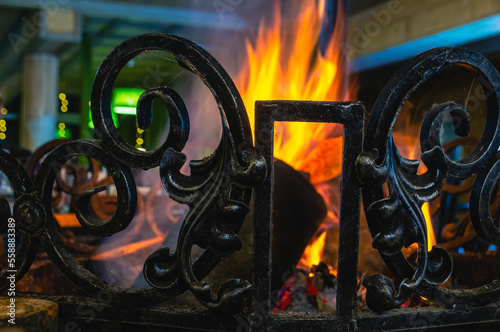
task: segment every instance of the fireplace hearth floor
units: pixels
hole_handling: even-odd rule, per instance
[[[142,308],[127,308],[102,304],[95,299],[86,297],[52,296],[28,293],[21,293],[18,297],[27,297],[52,301],[59,304],[59,331],[84,331],[91,330],[95,332],[102,331],[124,331],[136,328],[143,329],[147,327],[147,331],[163,331],[166,327],[170,331],[245,331],[248,327],[247,314],[232,316],[215,313],[204,307],[196,307],[169,303],[165,303]],[[403,307],[391,310],[384,313],[358,312],[356,324],[359,331],[472,331],[494,331],[500,329],[500,301],[486,306],[475,308],[461,306],[451,309],[447,309],[434,305],[426,307],[407,308]],[[272,319],[266,322],[269,331],[329,331],[342,330],[342,323],[334,314],[301,312],[280,312],[272,315]]]

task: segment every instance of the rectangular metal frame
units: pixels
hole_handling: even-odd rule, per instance
[[[364,105],[360,102],[323,102],[301,101],[257,101],[255,109],[255,147],[265,158],[268,172],[264,183],[255,189],[254,230],[254,260],[253,293],[251,322],[254,329],[267,329],[262,325],[267,325],[277,319],[271,315],[272,305],[270,296],[271,292],[271,267],[272,219],[274,176],[273,158],[274,146],[274,130],[275,122],[311,122],[334,123],[343,124],[343,141],[342,164],[339,248],[338,270],[337,319],[353,328],[356,311],[356,303],[358,268],[359,231],[360,209],[360,187],[356,179],[355,170],[355,164],[357,157],[362,151],[362,146],[364,130]]]

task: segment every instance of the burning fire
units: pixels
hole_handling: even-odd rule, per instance
[[[128,255],[142,249],[147,248],[153,245],[157,245],[163,241],[163,237],[156,237],[151,239],[142,241],[136,242],[103,252],[99,252],[95,254],[90,258],[93,260],[102,260],[120,257]]]
[[[312,267],[314,265],[318,265],[321,260],[321,256],[325,245],[326,235],[327,234],[325,231],[322,233],[306,247],[301,260],[301,263],[305,263],[305,267],[308,268]]]
[[[271,26],[261,22],[255,44],[247,41],[246,46],[248,55],[247,62],[236,81],[247,109],[252,128],[254,128],[254,105],[256,100],[292,100],[341,101],[349,99],[347,83],[345,55],[340,49],[345,30],[343,9],[338,7],[335,29],[326,51],[322,54],[318,48],[325,4],[325,0],[318,1],[302,1],[298,19],[287,25],[282,24],[279,2],[275,2],[274,20]],[[309,173],[311,182],[319,189],[321,182],[337,177],[341,173],[342,138],[335,124],[289,122],[277,125],[274,146],[274,156],[284,161],[296,169]],[[326,232],[322,232],[307,248],[302,260],[309,267],[319,262],[326,238]],[[326,190],[319,190],[328,206],[330,199],[325,196]],[[329,219],[339,222],[329,207]]]
[[[436,244],[436,240],[430,214],[429,203],[427,202],[423,204],[422,208],[421,208],[426,221],[427,229],[427,233],[428,251],[431,251],[433,246]]]

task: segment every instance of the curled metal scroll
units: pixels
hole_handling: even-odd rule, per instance
[[[98,138],[108,153],[129,167],[147,169],[160,166],[160,174],[164,188],[175,201],[189,205],[190,209],[182,225],[175,254],[171,256],[169,248],[162,248],[148,258],[144,266],[144,277],[157,291],[170,297],[188,289],[204,304],[213,309],[232,311],[241,309],[242,300],[251,285],[247,281],[233,280],[222,286],[218,297],[212,298],[210,287],[201,281],[222,258],[239,249],[240,244],[237,234],[247,212],[252,186],[263,180],[266,170],[265,161],[254,151],[250,127],[244,106],[234,84],[219,63],[200,47],[182,38],[170,35],[148,34],[129,39],[112,51],[101,65],[94,81],[91,103],[92,116]],[[152,104],[155,99],[161,100],[168,110],[170,122],[169,134],[165,142],[157,149],[150,152],[140,151],[125,143],[116,130],[111,117],[110,102],[113,84],[119,72],[128,61],[146,51],[161,51],[170,52],[181,66],[195,73],[211,91],[219,107],[223,130],[221,141],[213,155],[200,161],[191,162],[191,176],[183,176],[179,171],[187,159],[181,152],[189,135],[189,118],[187,109],[180,96],[170,88],[162,86],[145,91],[138,100],[137,109],[138,127],[144,130],[152,125]],[[195,244],[206,250],[196,262],[191,262],[191,249]]]
[[[253,186],[263,181],[266,174],[266,161],[254,150],[250,126],[242,100],[233,82],[217,61],[204,50],[186,39],[165,34],[146,34],[129,39],[114,49],[102,63],[95,77],[91,99],[91,112],[97,140],[75,140],[58,146],[45,157],[32,183],[26,172],[11,156],[0,150],[0,170],[6,174],[14,188],[16,200],[14,208],[14,215],[22,230],[17,269],[19,278],[29,268],[34,256],[32,241],[39,241],[44,249],[65,276],[79,288],[94,296],[101,296],[103,292],[114,301],[136,305],[142,305],[160,302],[173,297],[189,289],[200,301],[211,309],[232,312],[241,310],[250,286],[249,282],[237,279],[228,281],[220,288],[218,296],[213,298],[210,287],[201,281],[221,260],[240,248],[241,244],[237,235],[247,212]],[[66,161],[77,155],[94,159],[104,166],[112,177],[118,193],[116,211],[110,221],[101,220],[90,207],[90,197],[105,189],[105,186],[83,190],[74,199],[76,215],[83,228],[99,236],[110,236],[126,228],[134,216],[137,204],[137,192],[132,170],[136,168],[148,169],[160,166],[160,174],[164,188],[173,199],[190,207],[180,231],[176,253],[171,256],[169,248],[161,248],[147,259],[144,266],[144,275],[153,288],[145,289],[127,289],[105,282],[80,265],[64,246],[58,234],[51,208],[51,193],[59,171]],[[172,53],[180,65],[196,74],[211,91],[219,107],[223,131],[219,146],[212,155],[202,160],[191,162],[191,176],[181,175],[180,170],[187,158],[182,152],[189,135],[189,116],[185,104],[177,93],[168,87],[161,86],[145,91],[137,101],[137,125],[144,130],[152,126],[152,104],[154,100],[161,100],[168,110],[170,123],[168,138],[158,149],[149,152],[137,150],[122,139],[112,121],[110,103],[114,82],[120,71],[127,62],[141,53],[152,50]],[[194,245],[204,248],[204,252],[195,262],[191,262],[191,250]],[[0,200],[0,212],[10,216],[10,210],[4,209]]]
[[[421,206],[437,197],[443,181],[447,177],[462,179],[476,175],[470,200],[472,220],[475,228],[484,238],[498,244],[500,231],[494,227],[489,214],[489,206],[492,187],[500,175],[498,159],[495,155],[500,144],[499,121],[500,76],[491,63],[478,53],[462,48],[437,48],[421,54],[402,67],[389,81],[377,100],[368,123],[364,144],[364,151],[357,159],[357,176],[363,187],[363,197],[368,224],[373,237],[373,247],[378,249],[389,268],[400,281],[397,291],[389,278],[379,275],[368,276],[364,281],[367,291],[367,304],[374,311],[387,310],[401,305],[415,292],[446,306],[462,303],[473,304],[482,304],[496,300],[500,297],[500,287],[495,283],[479,288],[459,291],[447,290],[436,286],[445,282],[451,274],[453,266],[452,258],[447,251],[437,246],[427,252],[427,229]],[[470,155],[459,161],[453,161],[445,154],[440,137],[440,132],[445,116],[451,115],[455,124],[455,134],[467,137],[470,127],[469,115],[465,107],[455,102],[450,102],[434,105],[426,114],[420,134],[421,158],[428,169],[424,174],[417,175],[418,161],[405,159],[399,154],[392,137],[393,126],[403,106],[413,92],[431,77],[451,65],[471,66],[487,79],[481,83],[487,94],[487,125],[477,146]],[[418,243],[418,257],[415,266],[409,263],[403,255],[400,249]],[[385,182],[389,187],[389,197],[384,197],[383,186]]]

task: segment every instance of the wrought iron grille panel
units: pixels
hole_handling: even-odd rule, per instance
[[[446,290],[439,287],[450,276],[453,266],[449,253],[439,246],[427,253],[426,226],[420,207],[437,196],[446,176],[460,179],[475,176],[470,201],[472,223],[478,234],[493,244],[500,245],[500,232],[490,214],[489,204],[493,187],[500,175],[499,133],[500,77],[492,65],[481,55],[462,48],[438,48],[420,55],[401,68],[382,91],[370,117],[363,142],[364,106],[360,103],[276,101],[257,102],[255,149],[246,112],[238,92],[228,75],[212,56],[190,41],[170,35],[150,34],[128,39],[109,54],[100,67],[93,85],[91,106],[96,139],[71,141],[58,146],[48,153],[33,178],[11,155],[0,149],[0,170],[6,175],[14,189],[15,203],[12,213],[5,198],[0,198],[0,211],[3,216],[14,216],[18,230],[16,270],[16,279],[20,280],[32,264],[37,247],[42,248],[66,277],[80,289],[94,297],[104,292],[112,295],[113,303],[101,306],[100,319],[141,322],[126,315],[127,305],[140,306],[144,316],[159,325],[191,328],[241,330],[314,329],[369,330],[376,328],[392,330],[476,323],[480,321],[499,322],[500,310],[496,305],[500,295],[500,283],[495,281],[485,286],[467,290]],[[273,162],[274,121],[300,121],[341,123],[344,127],[338,276],[337,315],[271,314],[270,281],[272,224]],[[118,194],[118,206],[111,220],[105,221],[98,218],[89,205],[90,197],[105,189],[100,187],[85,190],[76,196],[76,215],[83,228],[99,236],[109,236],[126,228],[135,214],[137,195],[132,169],[160,167],[161,182],[171,198],[190,207],[182,226],[175,255],[167,248],[161,248],[150,256],[144,264],[144,274],[153,289],[124,289],[105,282],[80,265],[65,248],[58,235],[51,207],[51,192],[58,171],[72,156],[86,156],[97,160],[111,172]],[[151,106],[153,99],[160,99],[167,107],[171,121],[169,136],[162,146],[151,152],[140,151],[126,144],[117,132],[111,117],[110,102],[114,81],[124,65],[135,56],[149,50],[167,51],[173,54],[181,66],[195,73],[209,88],[218,103],[223,126],[223,134],[219,145],[213,155],[201,161],[191,163],[191,177],[178,172],[187,159],[181,152],[189,134],[189,113],[179,95],[167,87],[157,87],[146,91],[137,102],[137,118],[140,129],[150,128],[152,119]],[[457,163],[446,156],[439,134],[445,115],[450,114],[457,122],[456,133],[466,136],[471,123],[465,106],[453,102],[435,105],[426,115],[421,132],[422,159],[429,170],[422,175],[417,175],[417,162],[400,157],[392,137],[394,123],[409,95],[430,78],[448,66],[457,64],[473,67],[482,74],[487,103],[487,125],[477,147],[471,155]],[[240,248],[240,242],[237,235],[246,214],[254,186],[256,206],[254,217],[254,265],[252,282],[238,279],[227,281],[214,298],[209,286],[201,281],[223,257]],[[374,243],[389,268],[399,281],[397,287],[387,277],[375,275],[365,279],[368,307],[383,314],[355,312],[358,269],[360,190]],[[188,289],[211,311],[202,312],[146,306],[172,298]],[[445,307],[442,311],[428,308],[417,311],[394,310],[415,292]],[[418,243],[418,263],[413,267],[402,254],[401,248]],[[75,316],[75,300],[55,298],[65,305],[63,313]],[[191,261],[191,248],[196,244],[206,250],[196,262]],[[0,277],[0,289],[8,288],[7,271],[3,271]],[[388,183],[390,195],[384,198],[383,183]],[[245,299],[252,296],[251,308],[244,308]],[[191,317],[195,318],[205,326],[196,325]],[[79,303],[93,303],[83,297]]]

